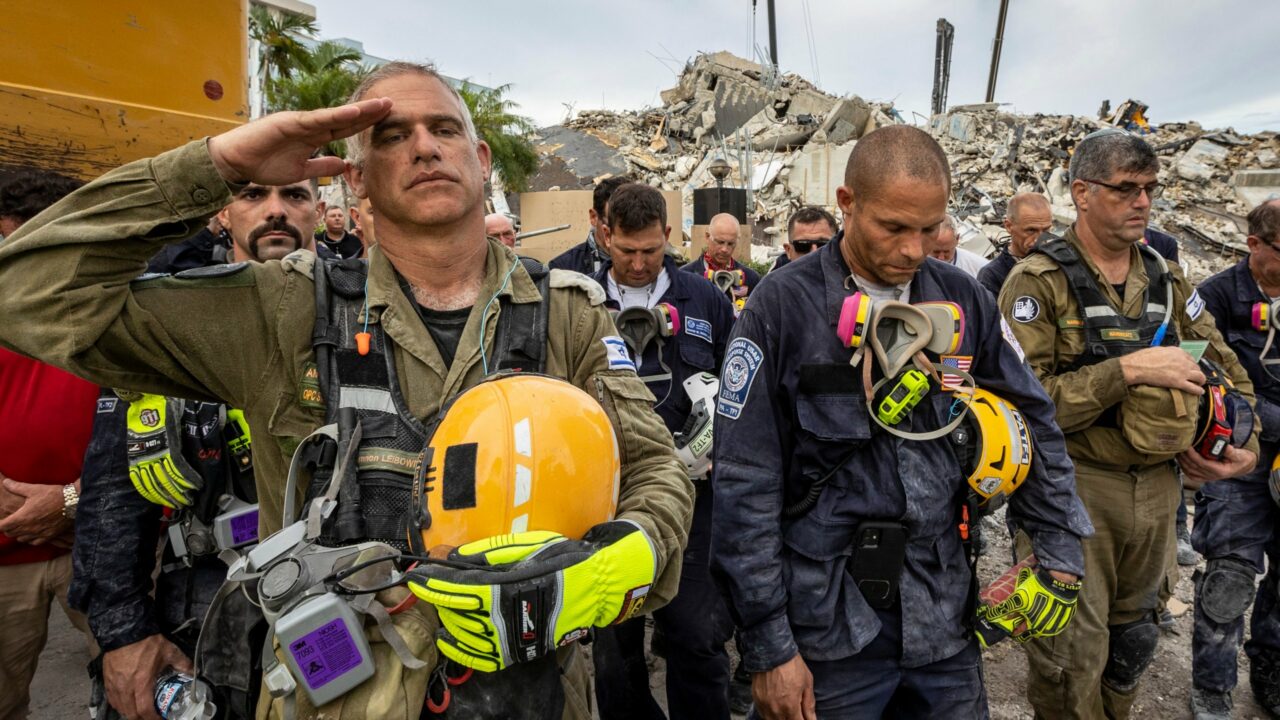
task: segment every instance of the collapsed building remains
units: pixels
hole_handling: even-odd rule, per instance
[[[536,142],[543,163],[531,182],[531,190],[584,189],[611,175],[628,174],[655,187],[682,193],[686,234],[692,224],[693,190],[716,186],[708,167],[719,157],[733,168],[724,185],[747,189],[757,260],[780,248],[787,216],[805,203],[836,210],[835,190],[841,183],[845,163],[858,138],[882,125],[907,122],[891,103],[869,102],[855,95],[838,97],[825,93],[797,74],[774,75],[770,68],[723,52],[700,55],[685,67],[676,86],[661,93],[662,107],[634,111],[586,110],[558,125],[539,130]],[[1162,159],[1161,181],[1167,188],[1153,206],[1152,224],[1184,241],[1191,279],[1200,280],[1244,250],[1243,217],[1251,207],[1280,190],[1280,139],[1275,131],[1249,135],[1207,130],[1194,122],[1148,125],[1141,102],[1126,101],[1115,114],[1104,111],[1104,119],[1065,115],[1021,115],[1003,111],[998,103],[955,106],[929,120],[928,129],[947,152],[953,169],[952,211],[962,222],[962,244],[976,252],[989,255],[1002,239],[1005,202],[1017,191],[1041,192],[1051,200],[1055,221],[1064,226],[1074,219],[1065,169],[1073,148],[1086,134],[1115,123],[1132,130],[1150,132],[1147,138]]]

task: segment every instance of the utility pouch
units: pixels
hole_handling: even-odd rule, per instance
[[[852,555],[848,570],[870,607],[877,609],[888,609],[897,603],[900,579],[905,560],[906,532],[904,525],[893,521],[865,521],[860,523],[855,534]]]

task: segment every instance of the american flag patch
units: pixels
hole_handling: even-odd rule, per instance
[[[953,368],[968,373],[972,363],[972,356],[948,355],[942,355],[939,362],[943,367],[941,374],[942,390],[956,390],[964,384],[964,380],[958,375],[945,372],[945,368]]]

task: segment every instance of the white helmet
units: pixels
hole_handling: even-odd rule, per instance
[[[691,479],[701,479],[709,472],[711,465],[711,452],[713,445],[713,421],[716,399],[719,393],[719,381],[717,377],[708,373],[700,373],[685,379],[683,386],[692,403],[691,411],[682,429],[673,436],[677,456],[684,464]]]

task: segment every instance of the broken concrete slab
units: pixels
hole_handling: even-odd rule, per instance
[[[1280,198],[1280,170],[1244,170],[1236,173],[1232,179],[1236,194],[1247,207],[1252,208],[1271,199]]]
[[[1196,181],[1205,181],[1213,178],[1215,169],[1227,158],[1228,148],[1207,138],[1201,138],[1195,142],[1179,160],[1176,166],[1177,174],[1184,179]]]

